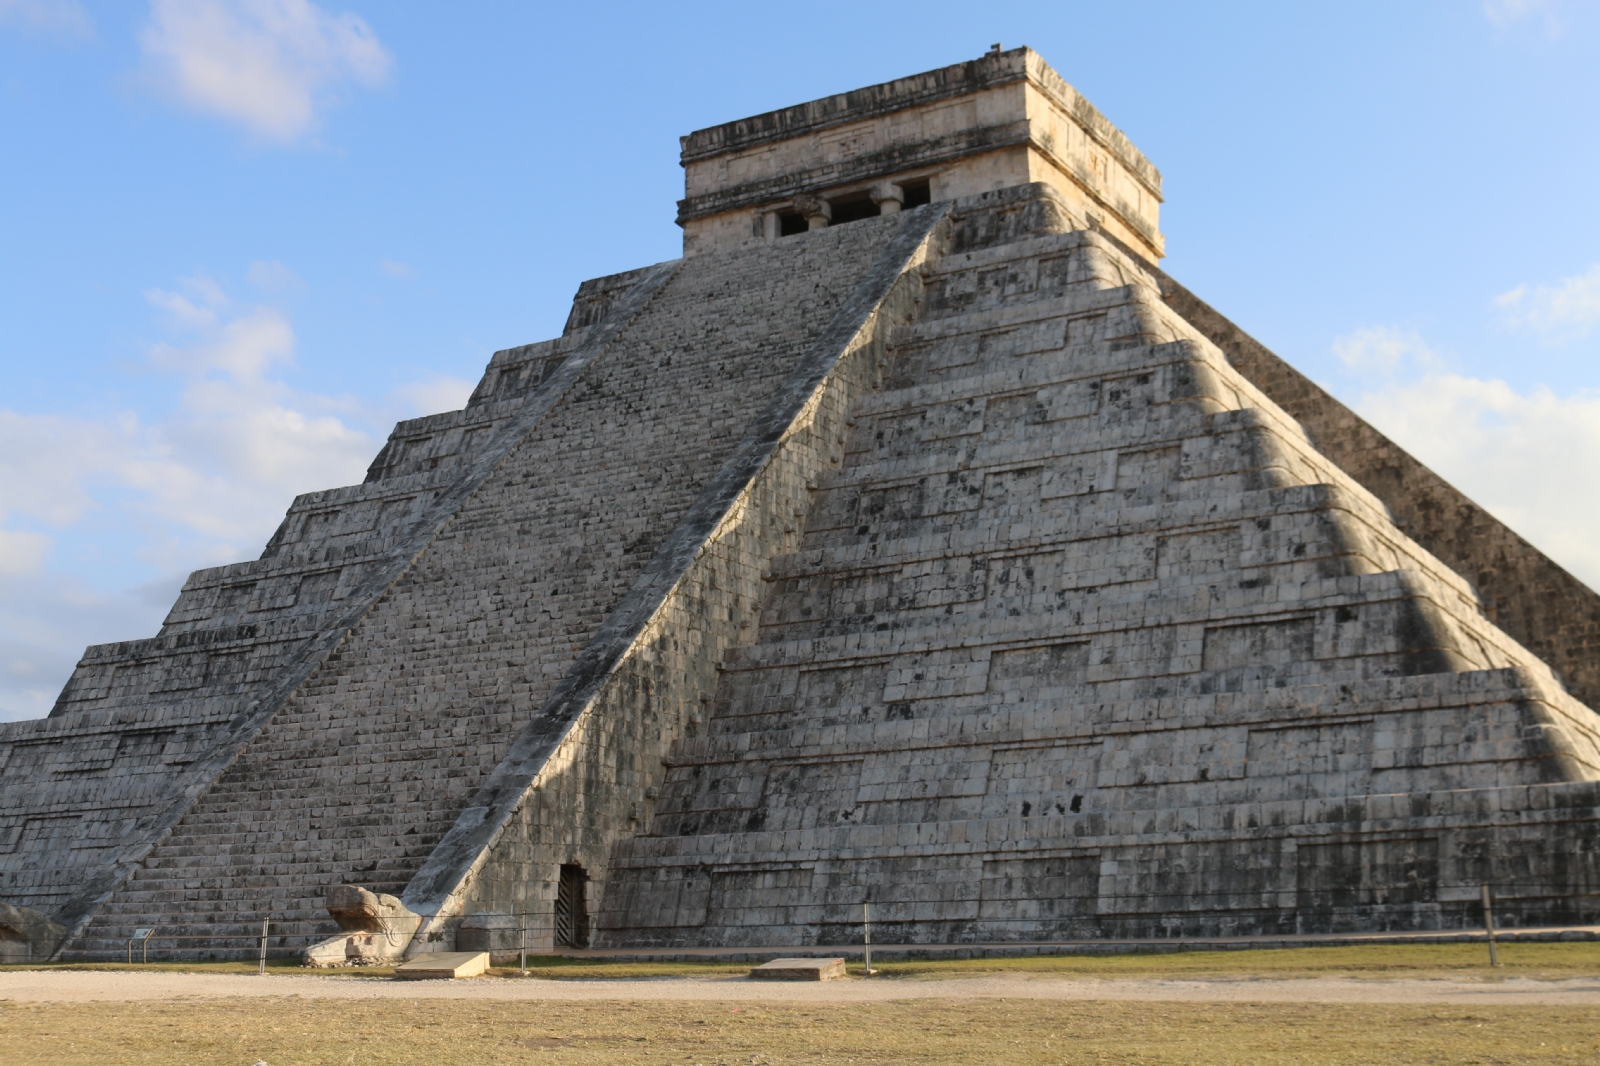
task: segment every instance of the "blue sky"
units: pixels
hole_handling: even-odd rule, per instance
[[[1409,0],[1405,3],[1078,3],[544,4],[265,0],[0,0],[0,719],[45,714],[85,644],[152,635],[189,569],[255,557],[295,493],[357,481],[395,419],[459,406],[493,349],[557,335],[579,280],[676,256],[677,137],[696,128],[974,57],[996,42],[1032,45],[1132,138],[1165,174],[1168,271],[1365,415],[1592,585],[1600,572],[1600,218],[1593,176],[1600,171],[1600,7],[1591,0]]]

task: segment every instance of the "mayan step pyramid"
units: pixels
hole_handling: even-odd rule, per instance
[[[1160,271],[1160,173],[1031,50],[1020,49],[694,133],[683,141],[685,258],[581,284],[563,337],[496,353],[466,409],[400,423],[362,484],[301,495],[258,560],[194,573],[156,637],[89,649],[48,719],[0,726],[0,953],[9,958],[114,956],[135,928],[160,929],[168,955],[244,955],[265,918],[281,955],[349,931],[314,961],[526,944],[632,948],[849,944],[868,900],[884,942],[951,943],[1477,926],[1484,882],[1507,924],[1594,922],[1599,905],[1600,598]]]

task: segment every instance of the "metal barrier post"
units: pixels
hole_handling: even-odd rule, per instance
[[[870,901],[863,901],[864,925],[865,970],[866,976],[874,975],[871,956],[870,913]]]
[[[519,921],[520,953],[520,975],[526,977],[528,974],[526,963],[526,935],[525,918]]]
[[[266,971],[266,964],[267,942],[269,923],[270,919],[264,918],[263,920],[260,941],[259,965],[258,974],[265,975]]]
[[[1481,885],[1482,902],[1484,917],[1484,923],[1487,934],[1491,967],[1499,967],[1492,912],[1490,885],[1486,882]]]

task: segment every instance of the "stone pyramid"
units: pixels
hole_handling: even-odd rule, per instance
[[[195,573],[155,638],[89,649],[48,720],[0,725],[0,955],[76,957],[115,955],[133,928],[158,927],[171,954],[244,955],[265,918],[281,955],[347,930],[317,962],[481,945],[656,947],[849,943],[869,899],[884,941],[943,943],[1473,926],[1481,883],[1492,883],[1511,924],[1594,921],[1599,793],[1600,599],[1162,273],[1156,169],[1033,52],[1020,49],[695,133],[683,141],[685,259],[582,283],[562,338],[496,353],[466,409],[399,424],[362,484],[300,496],[259,560]]]

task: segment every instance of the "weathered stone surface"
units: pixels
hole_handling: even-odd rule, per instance
[[[490,964],[490,955],[486,952],[440,952],[428,953],[395,968],[395,977],[402,980],[433,979],[451,979],[478,976],[486,972]]]
[[[868,898],[880,939],[902,944],[1473,925],[1479,882],[1491,880],[1508,924],[1594,921],[1600,869],[1600,719],[1578,699],[1599,689],[1600,600],[1157,270],[1159,174],[1026,48],[692,134],[684,143],[686,259],[582,283],[562,338],[496,352],[465,409],[399,423],[362,484],[301,495],[258,560],[196,572],[155,638],[89,649],[48,720],[0,725],[0,897],[55,923],[65,957],[113,956],[135,926],[183,929],[191,954],[244,954],[267,917],[279,952],[312,943],[314,962],[573,946],[761,945],[851,942]]]
[[[394,961],[402,957],[411,942],[422,918],[406,909],[399,899],[387,894],[376,894],[356,885],[335,885],[328,888],[326,895],[326,909],[344,933],[306,948],[301,955],[305,964],[311,966],[373,965]]]
[[[847,976],[844,958],[779,958],[752,968],[749,973],[749,977],[756,980],[817,981],[840,979]]]
[[[900,943],[1463,925],[1476,920],[1475,886],[1492,879],[1523,921],[1589,919],[1600,723],[1529,653],[1484,617],[1469,585],[1394,527],[1381,503],[1312,447],[1304,432],[1166,304],[1144,265],[1089,232],[1005,234],[980,217],[1055,192],[1035,186],[956,206],[957,253],[924,264],[925,298],[917,324],[897,333],[885,391],[857,403],[844,466],[818,485],[799,551],[774,562],[759,634],[728,654],[706,734],[677,743],[651,832],[618,847],[598,939],[608,947],[842,942],[853,934],[862,899],[872,899],[879,936]],[[1540,857],[1550,845],[1570,858],[1553,866]]]
[[[777,216],[789,212],[826,226],[835,205],[904,203],[907,187],[924,188],[932,201],[952,200],[1033,182],[1049,184],[1084,219],[1095,222],[1153,259],[1163,255],[1164,239],[1158,230],[1161,173],[1113,126],[1030,48],[1017,48],[964,63],[697,131],[684,139],[681,158],[686,174],[686,197],[678,205],[687,256],[726,249],[777,233]]]
[[[455,947],[462,952],[487,952],[495,964],[515,962],[523,949],[523,921],[518,916],[499,912],[479,912],[467,916],[456,929]]]
[[[0,964],[21,963],[46,960],[57,950],[67,930],[37,911],[0,902]]]

